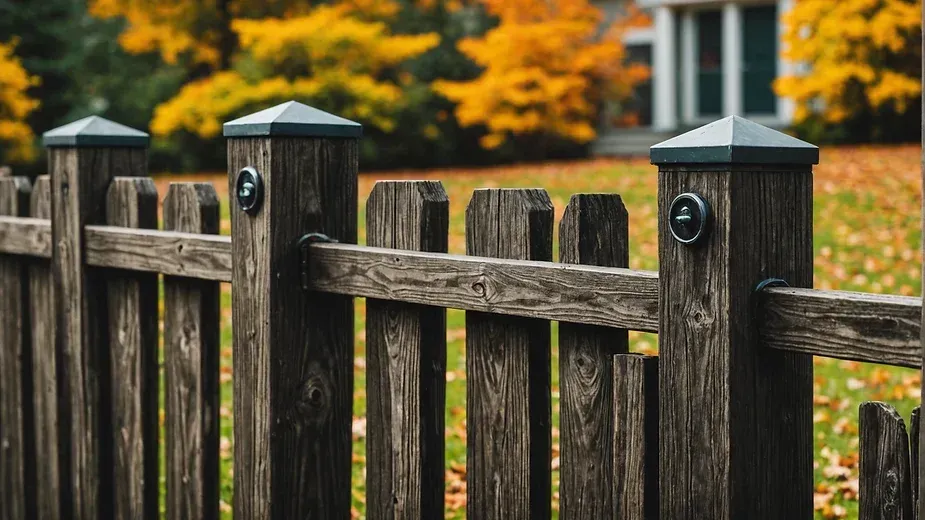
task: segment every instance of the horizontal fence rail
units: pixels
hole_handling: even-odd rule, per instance
[[[658,274],[650,271],[421,252],[332,243],[316,243],[309,248],[310,290],[442,307],[630,329],[657,333]],[[768,288],[759,297],[756,320],[765,347],[834,358],[914,368],[922,365],[919,341],[922,301],[916,297],[798,288]],[[86,226],[86,262],[91,266],[133,270],[227,282],[231,281],[231,237],[225,236],[106,226]],[[48,219],[0,216],[0,253],[51,258],[51,239]]]

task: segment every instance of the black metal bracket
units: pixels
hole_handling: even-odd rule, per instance
[[[338,241],[320,233],[310,233],[303,236],[298,240],[297,245],[300,267],[300,276],[301,286],[303,290],[308,290],[310,286],[309,264],[310,246],[317,243],[335,243]]]
[[[766,288],[790,287],[789,283],[785,280],[780,278],[767,278],[756,285],[752,293],[750,305],[751,309],[751,320],[754,325],[757,318],[760,293],[761,294]]]

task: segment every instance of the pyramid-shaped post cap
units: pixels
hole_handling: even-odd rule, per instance
[[[806,165],[818,164],[819,150],[816,146],[738,116],[729,116],[650,147],[650,159],[652,164],[660,165],[679,164],[735,164]]]
[[[45,147],[148,147],[150,140],[149,134],[98,116],[90,116],[43,133],[43,143]]]
[[[362,124],[340,117],[295,101],[290,101],[226,123],[223,128],[224,137],[255,137],[270,136],[293,137],[333,137],[358,138],[362,136]]]

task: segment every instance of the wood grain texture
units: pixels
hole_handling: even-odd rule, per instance
[[[48,219],[13,217],[0,215],[0,254],[10,254],[31,256],[41,258],[51,258],[51,225]]]
[[[795,288],[773,288],[761,292],[756,318],[762,344],[770,348],[857,361],[918,368],[922,360],[920,340],[922,298],[838,291],[829,291]]]
[[[113,429],[110,433],[113,450],[113,488],[106,491],[114,497],[114,517],[120,519],[155,519],[158,515],[158,440],[159,418],[158,389],[159,378],[158,357],[158,280],[156,274],[114,270],[107,273],[109,341],[108,354],[110,358]],[[158,197],[156,188],[151,178],[133,177],[117,177],[110,184],[106,204],[106,220],[109,225],[130,228],[156,228]]]
[[[542,520],[550,517],[551,406],[550,385],[550,325],[548,321],[528,318],[500,316],[471,311],[466,313],[467,423],[467,513],[469,517],[484,519],[527,519]],[[466,211],[467,254],[475,255],[550,261],[552,252],[553,206],[544,190],[489,189],[475,191]]]
[[[179,519],[219,519],[219,417],[220,399],[219,376],[220,342],[220,288],[217,282],[165,275],[164,281],[165,431],[167,498],[167,517]],[[220,228],[219,200],[213,185],[198,183],[171,183],[163,207],[164,227],[169,230],[203,234],[218,233]]]
[[[920,429],[920,420],[921,406],[918,406],[913,409],[910,419],[910,430],[909,434],[911,463],[910,468],[914,510],[918,511],[919,492],[918,487],[921,476],[918,472],[919,459]]]
[[[317,244],[311,246],[310,262],[311,290],[491,313],[614,327],[653,332],[657,330],[657,272],[557,263],[405,251],[339,244]]]
[[[374,519],[404,519],[439,518],[444,516],[444,429],[446,370],[446,309],[369,298],[367,302],[366,350],[367,360],[367,516]],[[375,246],[446,253],[448,245],[449,201],[441,184],[435,181],[393,181],[376,183],[367,202],[367,242]]]
[[[254,217],[232,206],[234,349],[235,488],[234,505],[235,518],[348,518],[350,513],[351,428],[352,418],[354,324],[353,303],[350,297],[302,290],[297,242],[305,233],[321,232],[343,243],[356,243],[358,143],[355,139],[268,138],[233,138],[228,140],[229,181],[232,191],[239,170],[252,165],[262,175],[265,189],[262,207]]]
[[[612,434],[613,463],[612,490],[615,515],[608,518],[650,520],[659,518],[658,501],[659,488],[658,469],[659,465],[658,380],[658,357],[635,354],[617,354],[614,358],[613,391],[613,414],[614,428]]]
[[[55,352],[55,326],[54,305],[50,263],[46,258],[29,262],[30,317],[31,321],[34,430],[36,459],[42,462],[35,465],[36,479],[35,494],[44,499],[36,501],[36,518],[54,520],[62,517],[58,498],[60,494],[58,418],[57,363]],[[36,178],[31,197],[30,214],[32,218],[43,219],[47,225],[51,219],[50,176],[42,175]],[[50,256],[50,224],[47,241]]]
[[[865,402],[860,405],[859,414],[860,455],[859,496],[859,520],[910,520],[914,519],[909,456],[909,442],[904,422],[902,418],[893,407],[881,402]]]
[[[106,194],[111,178],[118,176],[147,176],[146,150],[131,148],[68,148],[48,148],[48,160],[51,177],[52,227],[52,271],[56,317],[55,339],[59,373],[59,399],[60,465],[62,510],[80,518],[110,517],[112,513],[111,489],[112,445],[102,433],[111,431],[111,402],[109,390],[109,357],[104,350],[108,344],[106,323],[107,313],[105,273],[87,268],[84,261],[84,226],[104,223]]]
[[[159,273],[172,276],[231,282],[231,240],[229,236],[210,235],[172,231],[139,230],[135,229],[95,226],[91,226],[86,229],[87,243],[86,260],[89,265]]]
[[[712,215],[709,233],[704,242],[691,247],[673,240],[664,217],[659,218],[660,312],[659,328],[660,444],[660,518],[764,519],[812,517],[812,375],[811,356],[762,348],[751,320],[751,296],[757,283],[769,277],[783,278],[796,288],[812,285],[812,183],[810,171],[766,170],[733,166],[724,171],[699,171],[678,166],[659,169],[659,216],[667,215],[672,198],[684,192],[698,192],[711,206]],[[787,457],[767,455],[785,453]]]
[[[614,394],[614,354],[628,351],[628,334],[627,330],[563,323],[559,325],[560,430],[560,519],[587,519],[614,518],[613,496],[614,472],[613,466],[614,398],[620,398]],[[572,196],[560,223],[559,240],[560,262],[587,264],[609,267],[628,267],[629,249],[628,214],[619,195],[589,194]]]
[[[32,472],[36,463],[30,455],[34,454],[32,424],[31,340],[29,331],[27,264],[25,258],[0,254],[0,518],[25,518],[33,516],[35,499]],[[0,215],[24,216],[28,214],[31,186],[27,177],[0,177]]]

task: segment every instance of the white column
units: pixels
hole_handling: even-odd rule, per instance
[[[654,92],[653,127],[657,130],[674,130],[677,126],[676,78],[677,66],[675,52],[675,16],[670,7],[660,6],[655,9],[654,17],[655,37],[653,44],[653,79]]]
[[[734,3],[727,3],[723,5],[722,16],[722,62],[723,84],[723,112],[725,116],[732,115],[742,115],[743,111],[742,72],[743,68],[742,59],[743,44],[742,39],[742,17],[740,4]]]
[[[684,10],[681,17],[681,43],[680,47],[682,103],[682,121],[687,124],[693,124],[697,115],[697,97],[698,89],[696,73],[696,58],[697,54],[696,47],[696,34],[693,10]]]
[[[785,15],[793,6],[793,0],[778,0],[777,4],[778,28],[778,41],[779,49],[778,53],[777,72],[778,77],[794,74],[797,70],[796,65],[782,57],[782,51],[784,46],[783,35],[785,29],[783,20]],[[777,117],[783,124],[788,125],[793,121],[795,106],[793,100],[783,97],[777,96]]]

